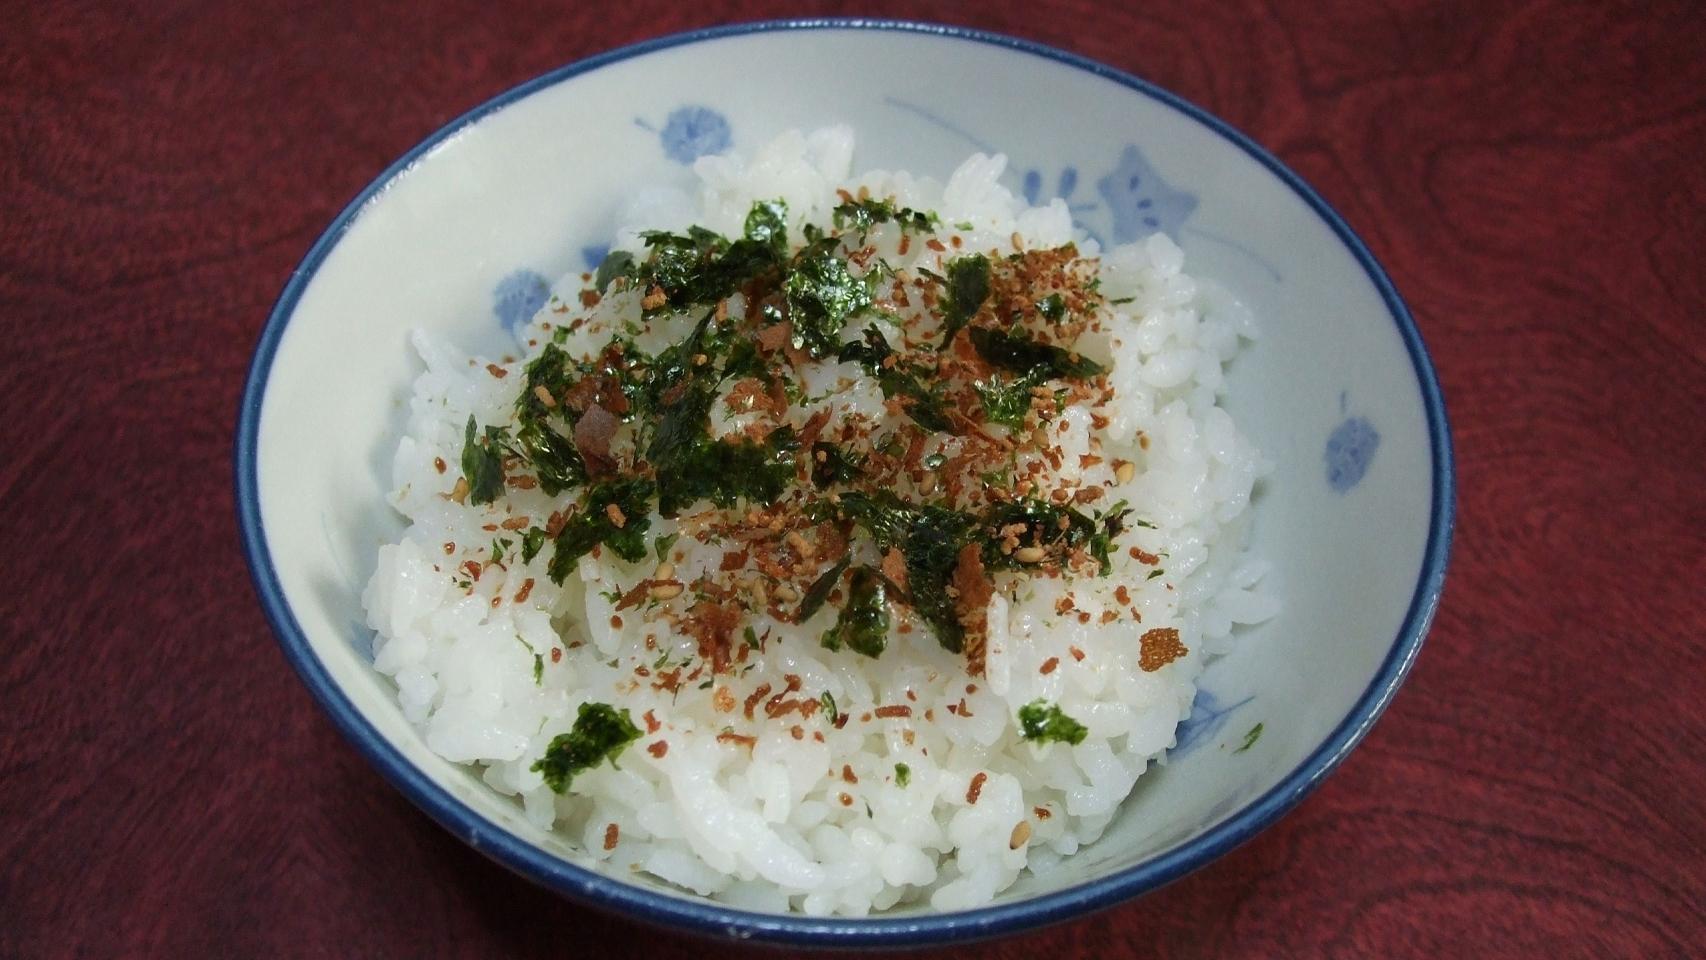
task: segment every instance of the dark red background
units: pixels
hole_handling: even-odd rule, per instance
[[[736,949],[656,932],[574,907],[492,865],[432,824],[365,764],[323,717],[276,650],[238,553],[229,464],[236,405],[250,351],[281,284],[322,228],[386,164],[450,118],[522,80],[587,55],[677,29],[790,14],[880,14],[957,22],[1025,36],[1094,57],[1162,84],[1245,129],[1324,192],[1391,271],[1434,353],[1456,431],[1461,496],[1456,551],[1439,620],[1405,689],[1371,737],[1321,790],[1271,831],[1173,887],[1084,921],[966,951],[960,956],[1647,956],[1688,954],[1706,938],[1706,678],[1701,601],[1706,575],[1706,268],[1706,31],[1694,4],[1331,2],[1146,3],[1137,13],[1083,0],[987,0],[979,5],[738,2],[496,6],[482,2],[218,4],[166,0],[132,6],[11,4],[0,20],[0,539],[5,557],[0,586],[0,956],[722,956]]]

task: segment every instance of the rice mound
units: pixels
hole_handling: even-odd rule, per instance
[[[791,228],[828,225],[838,189],[940,214],[939,238],[960,237],[965,250],[1046,249],[1076,241],[1081,257],[1098,258],[1102,293],[1117,305],[1074,348],[1108,367],[1113,397],[1094,464],[1090,408],[1072,405],[1059,415],[1063,469],[1131,504],[1148,524],[1124,532],[1104,578],[1031,578],[990,597],[985,675],[975,678],[924,629],[893,633],[881,659],[825,650],[817,641],[836,614],[827,607],[802,625],[760,615],[751,625],[772,639],[737,672],[658,688],[656,671],[694,660],[694,640],[615,602],[654,571],[655,561],[628,564],[607,550],[585,556],[560,587],[546,575],[547,554],[487,563],[504,518],[546,516],[559,506],[539,489],[507,489],[498,502],[476,507],[453,499],[467,418],[501,424],[510,414],[522,368],[573,317],[585,317],[561,344],[574,357],[594,356],[614,329],[640,322],[639,291],[582,307],[583,274],[562,278],[545,308],[517,334],[520,359],[473,357],[420,332],[413,339],[426,368],[414,384],[409,424],[395,454],[393,506],[411,522],[401,542],[382,547],[363,600],[375,638],[375,669],[394,680],[402,710],[438,756],[475,766],[492,789],[518,799],[531,823],[557,831],[620,877],[636,870],[724,903],[761,911],[856,915],[923,900],[939,911],[986,904],[1027,869],[1042,873],[1102,834],[1141,773],[1164,756],[1191,704],[1203,660],[1227,649],[1235,625],[1262,621],[1277,607],[1258,587],[1266,566],[1244,553],[1252,487],[1269,467],[1220,406],[1226,365],[1256,329],[1252,317],[1229,296],[1183,273],[1182,251],[1163,234],[1104,252],[1075,228],[1063,200],[1029,208],[998,183],[1006,158],[972,155],[944,184],[885,170],[852,176],[853,134],[833,128],[781,136],[746,161],[729,155],[698,160],[699,195],[657,190],[633,198],[615,246],[644,256],[639,230],[703,226],[736,237],[755,200],[785,199]],[[618,705],[648,729],[617,758],[576,775],[571,792],[556,794],[531,767],[589,702]],[[807,401],[789,414],[799,421],[820,410],[883,421],[894,416],[870,378],[831,357],[805,374]],[[1083,742],[1038,744],[1022,738],[1016,712],[1040,697],[1085,726]],[[846,721],[838,727],[827,712],[772,718],[745,705],[760,687],[779,692],[791,685],[804,697],[831,699]],[[670,553],[682,581],[716,568],[723,548],[680,535]],[[1140,633],[1173,629],[1185,651],[1157,669],[1141,669]],[[900,256],[893,230],[873,240],[897,267],[941,268],[948,255],[919,243]],[[682,337],[692,320],[658,322],[635,338],[650,353]],[[713,433],[739,431],[742,419],[717,403]],[[682,533],[688,518],[651,516],[654,534]],[[1136,465],[1122,484],[1112,463]]]

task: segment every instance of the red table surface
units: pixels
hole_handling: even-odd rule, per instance
[[[1690,4],[1328,2],[1153,3],[1136,12],[1081,0],[987,0],[979,5],[709,2],[565,7],[448,2],[214,4],[166,0],[133,5],[8,4],[0,47],[0,412],[0,541],[7,553],[0,596],[0,956],[731,957],[742,948],[658,932],[569,904],[490,863],[426,819],[348,746],[286,665],[260,612],[238,549],[230,461],[238,396],[254,341],[287,275],[339,209],[394,158],[454,116],[514,84],[587,55],[682,28],[806,13],[927,18],[1017,34],[1093,57],[1172,89],[1248,132],[1323,192],[1389,269],[1433,351],[1455,429],[1460,497],[1455,556],[1438,620],[1406,687],[1370,737],[1316,795],[1252,842],[1166,889],[1084,920],[956,952],[976,957],[1641,956],[1699,954],[1706,931],[1706,670],[1701,602],[1706,575],[1706,174],[1706,28]]]

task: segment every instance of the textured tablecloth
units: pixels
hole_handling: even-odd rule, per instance
[[[1706,587],[1706,268],[1706,33],[1698,5],[1355,1],[1115,5],[1068,0],[986,0],[978,5],[731,2],[552,5],[467,2],[135,4],[10,4],[0,23],[0,546],[0,956],[713,957],[739,948],[653,931],[573,906],[493,865],[430,822],[347,746],[284,662],[258,608],[239,552],[229,466],[238,395],[251,349],[283,281],[321,229],[385,165],[450,118],[514,84],[585,55],[683,28],[803,13],[927,18],[1017,34],[1093,57],[1162,84],[1247,131],[1312,182],[1367,241],[1410,303],[1439,369],[1457,439],[1460,509],[1451,575],[1436,625],[1405,688],[1370,737],[1316,795],[1246,846],[1158,893],[1076,923],[959,952],[963,957],[1651,956],[1699,953],[1706,909]]]

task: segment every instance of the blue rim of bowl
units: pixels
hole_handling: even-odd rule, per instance
[[[1241,132],[1194,104],[1137,77],[1069,52],[1005,35],[946,25],[879,19],[797,19],[738,24],[675,34],[617,49],[552,71],[504,92],[452,121],[397,160],[345,207],[291,274],[261,333],[241,400],[234,461],[238,512],[247,563],[262,605],[286,656],[318,702],[357,749],[412,801],[451,832],[499,863],[580,903],[654,923],[716,936],[815,946],[897,946],[960,942],[1042,927],[1111,906],[1172,882],[1232,850],[1283,816],[1322,782],[1371,728],[1391,700],[1415,660],[1439,602],[1452,538],[1455,486],[1451,439],[1441,392],[1432,364],[1408,309],[1383,269],[1338,213],[1295,173]],[[824,918],[756,913],[630,885],[560,859],[483,818],[421,772],[381,735],[346,697],[310,646],[287,603],[271,558],[260,514],[256,450],[261,408],[274,355],[299,299],[328,255],[369,202],[429,151],[470,125],[542,89],[610,64],[681,45],[745,34],[829,29],[902,32],[991,45],[1075,67],[1156,100],[1206,126],[1253,158],[1294,190],[1333,230],[1379,291],[1407,348],[1426,408],[1433,464],[1430,527],[1418,582],[1399,632],[1375,677],[1331,735],[1277,785],[1229,818],[1171,851],[1107,877],[1021,901],[960,912],[859,918]]]

